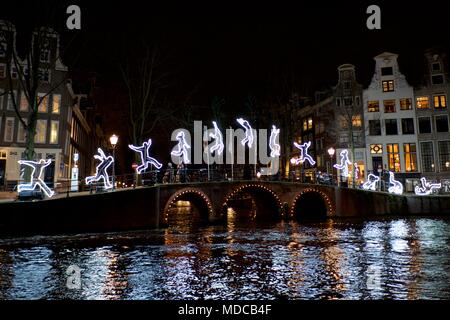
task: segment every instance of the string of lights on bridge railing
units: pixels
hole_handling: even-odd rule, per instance
[[[42,159],[38,161],[22,160],[18,161],[20,165],[29,166],[32,170],[29,182],[19,184],[17,189],[19,193],[23,191],[32,191],[38,188],[50,199],[55,193],[44,181],[45,169],[51,163],[50,159]],[[88,185],[102,181],[104,190],[114,189],[115,185],[114,180],[114,160],[115,156],[107,156],[101,148],[97,148],[98,153],[93,157],[100,162],[96,167],[95,175],[86,177],[85,181]],[[149,165],[159,169],[163,166],[158,160],[150,156],[150,148],[153,140],[149,139],[140,146],[129,145],[128,148],[139,154],[141,163],[135,167],[136,174],[140,175],[148,169]],[[182,131],[176,135],[177,144],[171,153],[172,156],[180,157],[182,163],[186,164],[190,163],[188,154],[191,147],[187,141],[184,132]],[[340,162],[332,166],[339,171],[340,176],[346,178],[350,177],[349,166],[353,167],[355,178],[359,173],[357,165],[352,163],[349,158],[348,150],[342,150],[340,153]],[[291,159],[291,163],[296,165],[308,162],[311,167],[317,165],[313,158],[309,153],[309,149],[312,143],[308,141],[301,144],[293,143],[300,153],[299,157]],[[214,133],[210,133],[209,137],[215,140],[212,147],[205,150],[209,155],[214,153],[221,155],[224,149],[223,135],[216,122],[213,120]],[[274,158],[279,157],[281,148],[278,142],[279,139],[280,129],[273,125],[271,130],[271,134],[269,140],[270,157]],[[242,146],[247,145],[249,149],[253,147],[254,141],[253,129],[248,121],[242,118],[235,119],[245,130],[245,136],[240,142]],[[441,183],[435,184],[427,182],[425,177],[421,177],[421,186],[416,186],[414,191],[416,195],[423,196],[431,195],[434,190],[438,190],[442,187]],[[401,182],[395,180],[394,173],[389,171],[389,185],[388,192],[392,194],[403,195],[404,188]],[[377,191],[377,186],[380,182],[380,177],[373,174],[369,174],[366,181],[362,185],[363,189],[369,191]],[[114,150],[118,140],[118,136],[114,135],[110,139]],[[113,169],[113,178],[111,182],[108,170],[111,166]],[[331,157],[334,155],[335,150],[331,147],[328,151]],[[259,171],[257,174],[258,178],[262,175]],[[75,161],[75,164],[78,160],[78,154]]]

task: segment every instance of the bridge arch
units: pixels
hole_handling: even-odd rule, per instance
[[[169,210],[175,206],[178,201],[189,201],[192,205],[196,207],[199,213],[202,220],[208,221],[209,217],[213,216],[213,207],[211,202],[208,196],[202,191],[198,189],[194,188],[183,188],[172,195],[168,200],[165,205],[164,209],[163,214],[164,223],[168,223],[169,214]]]
[[[318,189],[314,188],[306,188],[296,195],[292,203],[291,208],[290,215],[292,219],[322,219],[327,217],[334,216],[334,212],[332,202],[329,196],[324,192]]]
[[[229,201],[239,194],[248,194],[254,201],[256,208],[256,215],[268,219],[273,219],[281,217],[282,203],[278,195],[271,189],[263,185],[257,184],[246,184],[241,186],[240,186],[228,193],[225,197],[223,203],[224,213],[229,206]]]

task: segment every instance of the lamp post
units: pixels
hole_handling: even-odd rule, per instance
[[[113,187],[113,191],[115,188],[115,150],[118,140],[118,135],[117,137],[114,133],[110,138],[110,142],[113,148],[113,157],[114,161],[113,166],[113,175],[112,179]]]
[[[334,185],[333,172],[333,157],[335,153],[335,149],[332,147],[330,147],[327,151],[330,157],[330,162],[331,178],[331,184]]]
[[[294,157],[290,159],[290,162],[294,170],[293,169],[292,178],[293,182],[295,182],[295,172],[296,158]]]

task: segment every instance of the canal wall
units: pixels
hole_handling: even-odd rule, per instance
[[[92,194],[78,194],[65,197],[41,201],[17,201],[0,203],[0,237],[11,235],[119,231],[125,230],[148,229],[166,226],[168,208],[178,200],[190,201],[207,212],[208,222],[223,222],[226,217],[226,200],[237,191],[242,190],[250,193],[255,201],[270,209],[279,218],[289,218],[294,216],[297,201],[309,193],[317,193],[322,197],[311,197],[317,201],[324,201],[325,215],[321,216],[349,218],[354,217],[399,216],[450,216],[450,196],[430,196],[422,197],[411,195],[399,196],[383,193],[326,186],[273,182],[221,182],[223,183],[183,184],[163,185]],[[308,203],[308,207],[315,208],[321,207],[320,203]]]

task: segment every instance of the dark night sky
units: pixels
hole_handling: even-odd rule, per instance
[[[374,2],[382,8],[382,31],[370,31],[365,28],[367,2],[343,2],[328,4],[324,2],[275,2],[263,4],[256,1],[227,2],[221,1],[198,2],[142,1],[115,2],[103,1],[70,1],[80,5],[82,12],[82,31],[78,33],[65,62],[75,69],[97,72],[109,79],[115,79],[117,73],[116,62],[129,45],[141,38],[157,43],[168,52],[168,63],[177,76],[177,86],[187,88],[199,86],[198,104],[208,104],[213,95],[226,97],[238,103],[249,92],[259,95],[277,90],[276,84],[283,77],[292,74],[300,86],[311,91],[327,85],[333,85],[336,80],[336,67],[344,62],[356,64],[359,79],[366,86],[371,77],[374,65],[372,57],[384,51],[399,52],[402,70],[414,84],[417,80],[420,70],[411,66],[421,65],[423,48],[435,45],[447,46],[447,35],[450,28],[446,20],[446,11],[442,4],[428,0],[427,5],[408,2],[400,5],[398,1]],[[22,8],[31,1],[19,0],[0,14],[20,25],[26,25],[27,17]],[[60,20],[55,22],[55,29],[64,30],[65,15],[63,2],[59,1]],[[32,1],[38,7],[47,6],[55,1]],[[63,31],[64,40],[71,39],[75,31]],[[79,58],[73,63],[75,55]]]
[[[281,79],[291,76],[303,95],[336,83],[338,65],[345,63],[356,64],[358,81],[367,86],[373,74],[374,64],[373,57],[385,51],[398,52],[401,70],[412,84],[418,83],[421,75],[424,49],[433,46],[442,46],[448,53],[450,28],[445,2],[431,1],[424,2],[402,1],[354,1],[333,1],[328,4],[322,1],[299,1],[262,3],[258,1],[189,1],[177,2],[169,1],[131,0],[119,2],[72,0],[19,0],[1,5],[0,17],[13,21],[22,34],[44,8],[54,8],[57,18],[52,21],[53,28],[61,32],[63,42],[74,39],[64,57],[64,62],[73,70],[96,72],[99,77],[103,92],[111,99],[104,102],[110,112],[105,115],[107,134],[111,134],[114,114],[119,114],[124,105],[116,95],[120,91],[121,81],[118,74],[117,61],[141,39],[158,44],[167,54],[167,66],[175,75],[176,86],[172,90],[183,93],[198,87],[197,93],[190,103],[197,105],[209,105],[214,96],[225,98],[227,110],[241,110],[248,92],[260,99],[279,95]],[[82,31],[65,30],[66,8],[68,4],[79,4],[82,10]],[[378,4],[382,11],[382,31],[369,31],[366,27],[366,7],[371,4]]]

